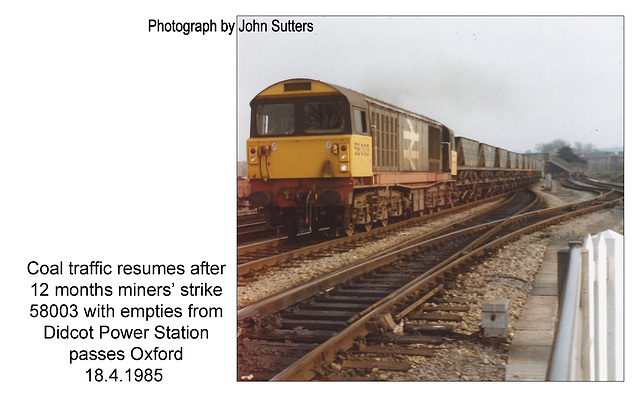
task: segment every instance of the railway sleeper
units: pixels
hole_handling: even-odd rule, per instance
[[[470,311],[471,307],[466,305],[458,305],[436,304],[425,304],[421,307],[422,311],[437,312],[435,311],[444,312],[466,312]]]
[[[281,324],[281,328],[294,330],[298,327],[298,330],[304,329],[309,330],[328,330],[339,331],[345,328],[346,324],[344,320],[325,320],[303,319],[282,319]]]
[[[348,310],[358,312],[363,310],[370,306],[373,302],[359,302],[345,303],[339,302],[341,303],[325,302],[318,302],[313,304],[313,308],[320,310],[324,309],[331,310]],[[375,301],[379,300],[381,297],[377,297]]]
[[[347,290],[339,289],[337,294],[341,295],[354,296],[378,296],[381,298],[389,294],[389,290],[381,289],[377,290],[375,289]]]
[[[316,330],[312,331],[306,330],[291,330],[278,329],[268,332],[262,332],[254,333],[248,332],[244,335],[251,340],[260,340],[293,343],[319,343],[328,340],[336,334],[336,330]]]
[[[281,312],[281,318],[291,320],[299,319],[301,320],[311,318],[318,319],[335,320],[341,318],[347,319],[353,316],[353,312],[346,311],[328,310],[319,310],[305,309],[307,310],[288,312]]]
[[[372,289],[378,288],[395,289],[401,287],[405,283],[401,282],[387,281],[389,282],[381,281],[374,282],[370,281],[365,282],[349,284],[341,287],[343,289],[369,289],[374,288]]]
[[[405,333],[409,332],[433,334],[434,333],[446,333],[453,332],[454,325],[450,324],[440,323],[405,323],[403,327]]]
[[[442,335],[426,335],[422,336],[410,335],[401,335],[385,334],[373,333],[366,336],[365,340],[368,345],[381,343],[390,344],[401,344],[405,345],[420,344],[441,344],[445,341]]]
[[[376,272],[371,276],[376,279],[381,279],[388,280],[386,279],[401,280],[415,276],[419,273],[424,271],[421,269],[417,269],[413,270],[409,270],[403,271],[399,270],[393,271],[388,271]]]
[[[251,357],[256,364],[259,365],[265,366],[263,371],[258,371],[264,373],[271,372],[273,376],[273,372],[278,372],[292,364],[300,358],[294,355],[292,356],[270,355],[256,355]],[[240,372],[243,376],[247,376],[247,372]]]
[[[316,346],[312,344],[306,343],[289,343],[287,342],[283,343],[268,341],[241,341],[237,343],[239,349],[245,349],[250,350],[254,349],[261,350],[268,349],[272,348],[277,350],[284,349],[306,353],[316,348]]]
[[[375,302],[379,300],[379,296],[352,296],[334,295],[332,296],[326,295],[313,302],[314,303],[305,304],[305,306],[316,306],[317,304],[324,303],[371,303]]]
[[[411,367],[411,363],[405,362],[380,361],[378,360],[344,360],[341,365],[343,369],[344,368],[359,369],[370,370],[374,368],[377,368],[381,370],[402,371],[407,372]]]
[[[404,318],[412,320],[438,321],[462,322],[463,318],[461,315],[455,314],[442,314],[434,312],[426,312],[421,313],[413,313]]]
[[[387,347],[373,346],[364,345],[360,344],[357,349],[351,350],[351,353],[358,354],[383,354],[416,356],[431,357],[436,353],[436,349],[428,348],[422,348],[418,349],[414,348],[409,348],[402,346]]]

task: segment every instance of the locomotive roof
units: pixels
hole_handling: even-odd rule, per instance
[[[298,78],[280,81],[268,87],[256,95],[250,103],[252,106],[255,100],[282,97],[288,97],[311,96],[327,94],[343,94],[352,105],[363,108],[367,108],[367,103],[372,103],[394,111],[428,121],[436,125],[445,126],[437,121],[420,114],[406,110],[402,108],[341,86],[324,82],[317,80],[302,78]]]
[[[280,81],[270,86],[258,93],[251,102],[251,104],[258,99],[263,99],[283,97],[297,97],[336,94],[341,94],[345,96],[351,104],[366,108],[363,95],[354,91],[339,86],[316,80],[301,78]]]

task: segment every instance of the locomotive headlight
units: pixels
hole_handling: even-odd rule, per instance
[[[342,162],[344,163],[340,163],[340,171],[343,172],[348,172],[349,170],[349,165],[347,161],[346,163]]]
[[[349,146],[346,144],[341,144],[339,148],[339,158],[340,162],[344,162],[349,161]]]
[[[249,164],[254,164],[252,165],[258,164],[257,149],[256,147],[250,147],[249,150]]]

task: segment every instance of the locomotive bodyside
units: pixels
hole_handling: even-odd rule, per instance
[[[263,208],[270,227],[284,225],[291,234],[323,228],[352,233],[357,225],[369,230],[376,221],[385,225],[390,218],[411,214],[420,214],[510,190],[532,183],[537,174],[525,180],[517,171],[522,170],[524,162],[522,156],[465,138],[455,138],[454,133],[441,123],[339,86],[306,79],[294,79],[277,83],[260,92],[251,102],[251,136],[247,143],[247,172],[252,185],[249,199],[254,205]]]

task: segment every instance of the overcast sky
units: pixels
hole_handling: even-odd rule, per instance
[[[245,142],[249,134],[249,103],[256,94],[273,83],[290,78],[310,78],[340,85],[435,119],[451,128],[456,134],[518,152],[533,151],[537,144],[563,138],[573,146],[575,142],[590,143],[599,148],[623,147],[623,17],[280,17],[256,19],[270,24],[273,19],[313,22],[313,33],[238,33],[238,151],[240,160],[245,160]],[[252,17],[241,17],[237,20],[252,21]]]

